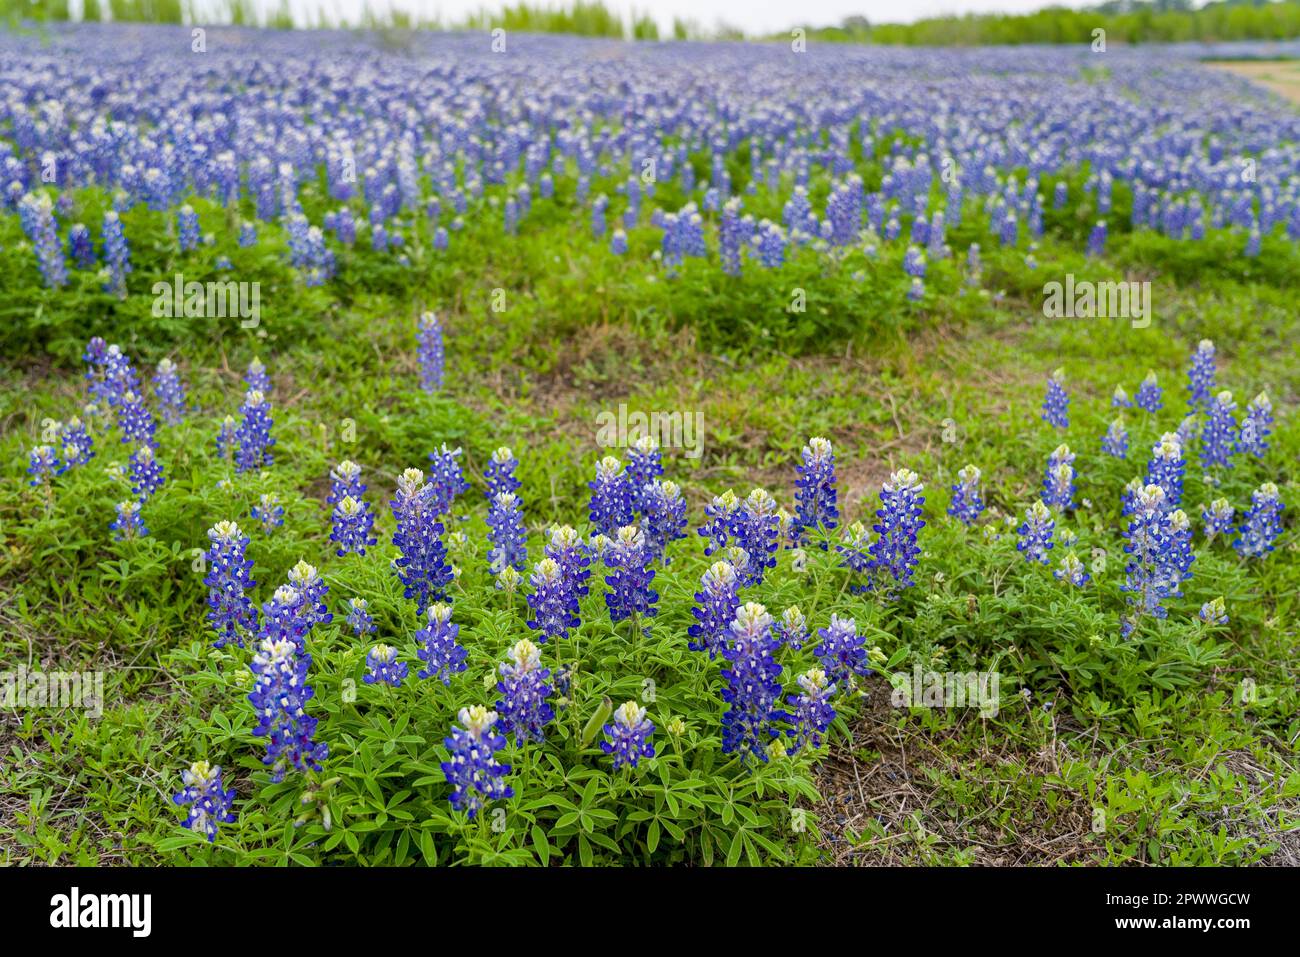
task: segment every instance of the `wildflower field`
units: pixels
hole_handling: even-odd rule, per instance
[[[0,862],[12,864],[429,865],[1300,864],[1297,685],[1300,321],[1300,116],[1295,105],[1185,47],[900,48],[811,43],[626,42],[504,32],[303,31],[87,24],[0,32]],[[1300,50],[1243,44],[1213,51],[1218,61]]]

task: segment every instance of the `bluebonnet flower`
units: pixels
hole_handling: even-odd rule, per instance
[[[1200,457],[1202,465],[1207,471],[1216,466],[1232,468],[1231,457],[1239,435],[1239,429],[1233,413],[1236,405],[1229,391],[1221,391],[1208,403],[1207,420],[1201,434]]]
[[[729,489],[722,494],[714,497],[711,504],[705,507],[705,512],[710,520],[698,529],[698,534],[709,540],[705,548],[705,556],[711,556],[716,551],[727,546],[733,518],[740,506],[740,501],[733,491]]]
[[[240,410],[242,420],[236,431],[237,449],[235,453],[235,470],[240,473],[272,465],[273,456],[270,450],[277,442],[269,433],[273,422],[264,393],[256,389],[249,389]]]
[[[666,566],[672,561],[666,557],[667,546],[672,542],[686,537],[686,502],[677,484],[667,480],[654,480],[644,487],[642,505],[644,512],[643,531],[653,560],[662,560]]]
[[[272,493],[264,493],[259,496],[259,501],[251,510],[251,517],[259,521],[262,525],[264,534],[270,535],[274,529],[282,526],[285,510],[279,503],[278,496]]]
[[[824,437],[812,437],[802,451],[802,463],[797,467],[795,520],[792,532],[796,545],[805,544],[809,529],[819,528],[830,531],[837,527],[839,514],[837,503],[835,460],[832,443]],[[824,541],[821,544],[824,551],[828,546]]]
[[[120,406],[128,393],[138,393],[140,389],[140,380],[130,360],[117,344],[112,344],[104,351],[102,369],[102,379],[97,388],[92,383],[92,394],[114,407]]]
[[[806,618],[800,609],[796,605],[788,608],[783,612],[780,622],[774,626],[774,632],[779,642],[796,651],[801,650],[809,635]]]
[[[416,654],[426,665],[417,674],[421,679],[436,678],[446,685],[450,685],[452,675],[466,670],[467,651],[458,644],[459,626],[451,621],[452,608],[445,603],[437,602],[430,605],[426,612],[427,624],[415,633],[415,638],[420,646]]]
[[[798,677],[797,682],[802,690],[801,694],[788,696],[787,701],[791,710],[789,716],[793,727],[786,732],[793,742],[787,749],[787,754],[795,755],[807,744],[815,749],[821,747],[823,736],[837,715],[830,702],[837,686],[829,680],[823,669],[813,668]]]
[[[95,254],[89,230],[83,223],[75,223],[69,230],[68,236],[70,256],[78,269],[87,270],[93,268],[96,262]]]
[[[328,745],[313,741],[318,721],[306,712],[306,706],[315,692],[307,682],[312,659],[310,655],[299,650],[292,641],[265,639],[249,667],[255,677],[253,689],[248,697],[258,719],[253,735],[267,738],[267,753],[262,763],[272,769],[272,781],[279,783],[290,769],[319,771],[328,754]]]
[[[352,629],[355,636],[359,638],[375,630],[375,625],[372,617],[368,610],[368,602],[364,598],[354,597],[349,600],[349,612],[346,618],[346,622]]]
[[[694,595],[697,606],[692,609],[692,614],[696,620],[688,629],[689,640],[688,647],[694,651],[708,651],[711,660],[725,645],[730,626],[741,603],[739,598],[740,578],[732,564],[724,561],[716,561],[703,574],[699,591]]]
[[[54,476],[61,472],[61,464],[57,453],[51,445],[40,445],[33,448],[29,454],[29,464],[27,473],[33,477],[28,484],[33,487],[43,486],[48,488]]]
[[[1101,447],[1106,454],[1122,459],[1126,458],[1128,449],[1128,434],[1122,418],[1116,418],[1110,425],[1102,440]]]
[[[168,358],[160,361],[153,379],[155,397],[159,404],[161,417],[167,424],[175,424],[183,420],[186,407],[186,400],[184,388],[180,380],[175,364]]]
[[[1158,485],[1164,490],[1166,506],[1171,508],[1181,503],[1185,468],[1181,442],[1176,433],[1165,433],[1153,448],[1152,457],[1148,465],[1146,483]]]
[[[48,195],[42,193],[25,195],[19,203],[20,218],[23,231],[31,242],[45,286],[56,289],[68,284],[68,276],[54,212],[54,205]]]
[[[417,329],[417,354],[421,379],[421,386],[426,393],[437,393],[443,385],[445,360],[442,327],[434,312],[425,312],[420,317]]]
[[[840,566],[848,569],[855,575],[861,575],[869,572],[874,565],[870,552],[870,537],[868,528],[861,522],[854,522],[843,530],[840,543],[836,544],[836,550],[841,556]],[[850,586],[852,591],[858,592],[866,590],[867,586],[856,583]]]
[[[509,661],[499,664],[500,679],[496,687],[502,697],[494,706],[501,717],[503,733],[514,733],[516,745],[521,746],[531,740],[544,741],[544,726],[554,719],[554,711],[546,699],[552,695],[554,689],[547,682],[551,671],[541,666],[539,648],[526,638],[517,642],[508,653]]]
[[[856,622],[853,618],[842,618],[832,613],[829,627],[817,630],[820,640],[817,651],[818,658],[830,681],[836,683],[847,681],[856,676],[867,676],[872,673],[867,666],[867,655],[864,636],[858,634]]]
[[[904,468],[893,472],[880,493],[882,507],[875,512],[879,522],[872,527],[878,536],[871,547],[871,576],[873,590],[879,589],[885,572],[892,580],[884,588],[890,594],[913,585],[913,575],[920,553],[917,543],[917,533],[926,524],[921,517],[925,499],[921,494],[924,488],[915,472]]]
[[[636,615],[654,617],[657,613],[656,604],[660,596],[651,586],[656,574],[655,570],[649,567],[651,558],[643,533],[635,526],[625,526],[618,529],[614,539],[604,552],[603,561],[611,573],[604,578],[610,589],[604,597],[613,622],[617,623]]]
[[[605,456],[597,463],[595,478],[587,484],[591,492],[589,511],[590,519],[598,532],[612,537],[617,529],[628,524],[633,519],[633,494],[628,475],[619,459],[612,456]]]
[[[522,574],[512,566],[507,565],[495,573],[495,579],[494,586],[496,590],[502,591],[512,597],[523,579]],[[453,565],[453,573],[458,576],[458,572]]]
[[[459,460],[463,453],[461,448],[451,449],[444,443],[441,447],[430,454],[429,485],[432,489],[433,503],[439,515],[448,514],[456,498],[469,489],[469,483],[465,480]]]
[[[117,419],[123,443],[135,442],[157,448],[157,443],[154,438],[156,423],[152,415],[145,406],[140,396],[129,390],[123,394],[117,408]]]
[[[985,505],[979,485],[982,473],[978,467],[968,464],[957,473],[958,482],[950,487],[952,494],[948,513],[968,526],[974,524],[984,509]]]
[[[220,766],[212,766],[206,761],[198,761],[182,772],[183,789],[172,797],[173,803],[182,807],[190,805],[183,827],[204,835],[210,843],[214,842],[221,824],[232,823],[237,819],[232,810],[236,793],[234,789],[224,790]]]
[[[1086,255],[1090,257],[1100,257],[1104,252],[1107,235],[1107,223],[1102,220],[1097,222],[1090,233],[1086,249]]]
[[[744,549],[749,559],[748,565],[742,572],[742,582],[746,585],[755,585],[761,583],[766,569],[775,567],[776,561],[775,555],[779,546],[779,522],[776,516],[777,506],[771,495],[762,489],[753,489],[733,515],[731,527],[732,542]]]
[[[450,758],[440,766],[453,790],[450,799],[453,808],[465,811],[473,819],[488,800],[512,798],[514,790],[503,780],[512,768],[495,760],[495,753],[505,746],[505,737],[492,729],[498,718],[497,713],[476,705],[460,710],[458,717],[461,727],[453,726],[451,736],[443,740]]]
[[[1275,549],[1274,543],[1281,531],[1281,514],[1284,509],[1275,483],[1266,482],[1252,493],[1252,505],[1237,529],[1238,537],[1233,542],[1233,546],[1243,558],[1262,558]]]
[[[1117,385],[1112,393],[1111,408],[1127,408],[1132,407],[1133,403],[1122,385]]]
[[[302,595],[298,589],[289,584],[285,584],[276,588],[271,599],[264,603],[261,610],[262,626],[258,635],[259,641],[290,641],[300,653],[306,650],[306,635],[309,629],[309,624],[306,618],[300,614],[302,603]]]
[[[1226,625],[1229,621],[1224,600],[1221,596],[1209,601],[1205,602],[1200,610],[1199,615],[1200,620],[1210,625]]]
[[[323,601],[329,589],[319,575],[316,567],[301,559],[288,572],[289,583],[298,593],[299,599],[294,614],[304,626],[304,634],[317,624],[328,624],[333,618]]]
[[[162,465],[156,459],[152,448],[145,444],[131,455],[129,461],[132,492],[144,503],[164,484]]]
[[[497,574],[509,566],[518,572],[525,568],[527,559],[526,534],[518,496],[512,493],[499,493],[492,501],[487,518],[490,540],[493,546],[488,553],[492,573]]]
[[[245,556],[249,538],[243,534],[236,523],[229,521],[220,521],[207,531],[210,544],[205,559],[210,568],[203,581],[209,590],[207,617],[216,635],[215,646],[219,648],[232,641],[242,649],[246,637],[258,632],[258,615],[257,610],[248,594],[257,583],[249,576],[254,563]]]
[[[360,480],[361,468],[357,463],[350,460],[343,460],[334,468],[330,472],[331,490],[326,500],[327,504],[337,504],[345,498],[350,497],[360,500],[368,487]]]
[[[1201,515],[1204,522],[1207,542],[1212,542],[1217,535],[1226,534],[1232,529],[1235,512],[1234,507],[1224,498],[1219,498],[1214,500],[1208,505],[1202,507]]]
[[[1273,420],[1271,403],[1266,394],[1262,391],[1248,404],[1237,439],[1235,449],[1237,453],[1248,452],[1261,459],[1269,446],[1267,439],[1272,431]]]
[[[217,434],[216,445],[218,456],[227,460],[231,461],[238,446],[238,426],[234,417],[228,414],[223,420]]]
[[[656,440],[649,436],[642,436],[627,449],[627,464],[625,472],[632,506],[637,513],[645,510],[646,486],[658,479],[664,474],[661,451]]]
[[[519,463],[509,448],[501,447],[494,451],[484,474],[487,485],[487,497],[490,504],[499,493],[515,493],[522,484],[514,475]]]
[[[126,295],[126,275],[132,271],[129,243],[125,236],[121,221],[117,213],[111,210],[104,213],[101,236],[103,244],[103,255],[108,279],[104,286],[104,290],[123,299]]]
[[[1076,474],[1073,464],[1075,457],[1067,445],[1063,444],[1055,449],[1049,458],[1043,484],[1042,500],[1048,507],[1065,511],[1074,508],[1073,496],[1075,491],[1074,480]]]
[[[329,539],[337,545],[336,555],[342,557],[351,552],[355,552],[360,555],[365,555],[367,547],[375,546],[377,540],[372,533],[374,520],[369,504],[347,495],[334,508],[332,515],[333,528]]]
[[[529,628],[541,632],[539,638],[544,643],[550,638],[565,637],[570,629],[580,625],[578,598],[566,581],[560,565],[548,556],[537,563],[530,578],[533,590],[526,598],[534,616],[527,623]]]
[[[1162,390],[1158,384],[1157,376],[1154,371],[1149,371],[1140,386],[1135,397],[1136,405],[1143,410],[1153,413],[1160,411],[1163,407],[1162,396]]]
[[[611,253],[616,256],[623,256],[627,251],[628,245],[627,234],[622,228],[616,228],[613,233],[611,238],[610,247]]]
[[[268,396],[272,390],[272,385],[266,370],[265,366],[259,358],[254,357],[247,367],[244,377],[246,385],[246,391],[258,391]]]
[[[1061,557],[1058,569],[1054,570],[1053,575],[1058,580],[1063,580],[1076,587],[1080,587],[1086,584],[1091,578],[1083,563],[1074,552],[1070,551]]]
[[[399,478],[395,498],[390,505],[397,525],[392,541],[402,554],[394,563],[394,567],[405,588],[405,596],[416,600],[418,613],[422,613],[431,600],[440,600],[446,597],[446,590],[453,578],[452,568],[446,561],[446,551],[441,539],[443,527],[438,518],[434,492],[424,481],[423,473],[417,469],[406,469]]]
[[[1016,548],[1025,555],[1026,560],[1032,562],[1036,561],[1044,565],[1049,563],[1047,552],[1054,546],[1052,539],[1055,524],[1050,509],[1040,500],[1035,502],[1026,512],[1024,520],[1016,531],[1020,537]]]
[[[1167,570],[1168,582],[1168,593],[1170,597],[1182,597],[1182,592],[1178,589],[1181,582],[1191,577],[1190,569],[1194,559],[1192,548],[1193,534],[1190,519],[1182,509],[1173,509],[1169,515],[1170,544],[1168,553],[1169,565]]]
[[[751,754],[766,764],[768,757],[766,746],[779,735],[777,724],[788,717],[780,708],[781,687],[780,683],[781,665],[774,659],[778,645],[772,634],[772,619],[763,605],[750,602],[740,608],[731,626],[731,641],[721,650],[729,665],[720,672],[728,686],[722,692],[723,699],[729,706],[722,719],[722,749],[724,753],[740,752],[743,761]]]
[[[200,240],[200,225],[197,213],[187,204],[182,206],[178,212],[178,239],[180,251],[184,252],[196,248]]]
[[[923,300],[925,295],[925,288],[923,280],[918,277],[912,277],[906,296],[907,299],[912,302],[919,302]]]
[[[560,567],[566,586],[576,598],[587,595],[589,590],[588,581],[591,573],[589,550],[575,530],[571,526],[554,526],[551,530],[551,539],[544,549],[545,556],[556,562]]]
[[[622,766],[637,767],[640,758],[653,758],[656,752],[650,738],[654,731],[654,724],[647,719],[646,710],[633,701],[627,701],[614,711],[612,723],[604,725],[603,731],[607,739],[599,743],[604,753],[613,755],[613,769],[617,771]]]
[[[255,224],[247,221],[243,221],[238,232],[237,245],[242,248],[248,248],[256,245],[258,240],[257,233],[257,229]]]
[[[1195,414],[1199,409],[1209,412],[1209,406],[1216,382],[1215,356],[1216,352],[1213,342],[1203,338],[1193,356],[1189,373],[1189,411]]]
[[[66,471],[70,468],[86,464],[94,457],[93,442],[84,423],[75,415],[60,427],[59,433],[62,446],[62,462],[61,471]]]
[[[1170,519],[1170,511],[1164,487],[1149,483],[1136,496],[1132,518],[1126,529],[1124,550],[1130,557],[1126,567],[1126,581],[1120,588],[1132,596],[1127,600],[1132,611],[1121,619],[1122,637],[1130,637],[1142,616],[1149,614],[1161,619],[1168,616],[1162,602],[1171,594],[1171,584],[1176,584],[1173,551],[1174,540]]]
[[[110,528],[114,533],[114,539],[118,541],[131,540],[148,536],[149,532],[142,519],[140,512],[140,505],[138,501],[131,500],[118,503],[116,507],[116,520],[110,524]]]
[[[366,657],[367,672],[363,677],[363,682],[367,684],[383,683],[395,687],[401,687],[403,680],[408,677],[409,667],[405,662],[397,661],[398,650],[381,642],[371,648]]]
[[[1048,380],[1047,391],[1042,410],[1041,419],[1058,428],[1068,428],[1068,412],[1069,398],[1063,386],[1065,374],[1063,369],[1057,369]]]

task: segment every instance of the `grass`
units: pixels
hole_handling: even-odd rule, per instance
[[[671,279],[652,260],[655,230],[639,226],[622,258],[591,236],[562,188],[554,204],[540,201],[510,242],[476,218],[438,255],[418,223],[406,235],[410,269],[361,247],[342,253],[338,280],[306,290],[283,261],[284,235],[266,223],[256,249],[236,248],[227,211],[196,203],[215,244],[180,258],[162,215],[137,208],[125,216],[136,268],[126,301],[109,299],[89,273],[58,294],[42,290],[13,216],[0,221],[0,271],[20,279],[4,292],[0,522],[0,648],[8,667],[105,672],[104,712],[6,710],[0,722],[0,857],[6,863],[587,863],[1228,864],[1300,862],[1295,613],[1300,583],[1294,520],[1267,561],[1245,564],[1223,543],[1197,540],[1195,572],[1167,621],[1120,640],[1123,566],[1119,489],[1144,466],[1148,447],[1182,418],[1186,361],[1199,338],[1216,339],[1221,383],[1244,401],[1267,388],[1279,423],[1267,459],[1241,458],[1213,492],[1241,507],[1261,481],[1274,480],[1295,515],[1300,366],[1282,344],[1300,332],[1292,298],[1300,252],[1270,236],[1258,261],[1238,257],[1243,238],[1216,231],[1201,247],[1117,231],[1100,263],[1077,254],[1094,210],[1051,213],[1035,269],[969,224],[951,236],[952,247],[985,246],[984,289],[969,288],[953,260],[934,263],[920,305],[902,297],[901,244],[833,259],[805,254],[779,270],[724,278],[714,262],[691,261]],[[437,762],[455,707],[495,698],[484,682],[523,629],[524,599],[491,589],[486,569],[482,471],[493,448],[509,444],[518,455],[533,560],[551,521],[582,524],[602,411],[692,411],[705,425],[702,456],[669,449],[664,464],[689,499],[692,530],[655,581],[663,600],[648,640],[609,624],[596,585],[575,636],[544,648],[548,663],[573,667],[573,686],[545,748],[509,749],[517,796],[473,823],[450,811]],[[789,508],[800,447],[813,434],[835,442],[842,516],[869,522],[884,478],[904,465],[923,477],[927,499],[917,584],[894,603],[852,594],[835,552],[812,548],[802,572],[788,550],[753,597],[775,612],[797,602],[818,627],[834,612],[856,617],[879,672],[844,698],[826,750],[750,769],[718,751],[720,667],[684,646],[704,557],[694,529],[714,493],[764,486]],[[333,610],[353,594],[368,597],[383,639],[410,650],[417,617],[389,569],[395,476],[443,442],[462,446],[472,489],[459,503],[456,610],[471,667],[448,688],[412,678],[401,690],[360,684],[365,647],[336,622],[313,637],[315,708],[332,755],[322,774],[270,784],[247,702],[247,653],[210,648],[197,550],[218,518],[242,523],[261,492],[279,493],[287,521],[270,536],[251,531],[259,602],[301,556],[322,569]],[[107,531],[114,501],[127,495],[103,470],[127,455],[114,436],[97,435],[97,458],[60,479],[51,511],[23,479],[27,448],[84,402],[77,357],[91,334],[119,342],[146,374],[165,355],[180,364],[196,411],[159,435],[168,484],[144,510],[152,538],[115,544]],[[1022,559],[1004,522],[1036,498],[1047,454],[1063,440],[1078,453],[1080,510],[1067,520],[1095,581],[1074,592]],[[258,354],[272,373],[276,463],[262,474],[232,477],[212,447],[218,421],[240,405],[241,370]],[[153,317],[152,282],[213,278],[216,255],[262,283],[262,325]],[[1082,278],[1150,278],[1157,319],[1143,330],[1117,320],[1047,320],[1041,315],[1041,285],[1072,270]],[[328,542],[327,471],[344,456],[359,461],[380,514],[380,545],[364,557],[336,558]],[[655,723],[659,756],[638,775],[616,775],[582,731],[604,698],[643,700]],[[999,712],[893,707],[888,676],[917,668],[1001,673]],[[200,757],[225,765],[240,816],[211,848],[179,827],[179,770]],[[1130,461],[1100,454],[1114,384],[1134,390],[1150,367],[1166,389],[1163,413],[1130,415]],[[413,338],[415,316],[436,307],[447,331],[448,383],[437,397],[419,392]],[[982,467],[996,541],[946,517],[947,487],[967,461]],[[1047,374],[1060,366],[1068,372],[1072,423],[1063,435],[1037,418]],[[1232,623],[1213,630],[1194,621],[1201,602],[1223,594]],[[1213,491],[1192,467],[1185,500],[1194,516]],[[98,221],[103,196],[78,194],[75,220]],[[785,652],[786,682],[814,662],[809,652]],[[325,206],[318,183],[302,196],[313,222]]]

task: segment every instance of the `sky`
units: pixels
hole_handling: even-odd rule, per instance
[[[877,0],[672,0],[606,0],[606,5],[625,15],[632,10],[649,13],[665,31],[676,17],[692,19],[709,29],[721,21],[751,34],[773,33],[801,25],[824,26],[836,24],[849,15],[861,15],[873,22],[908,22],[937,15],[994,12],[1017,13],[1029,12],[1053,4],[1050,0]],[[382,9],[391,2],[394,7],[416,14],[440,14],[445,21],[454,21],[480,8],[499,9],[505,0],[371,0],[373,7]],[[364,0],[289,0],[295,12],[307,13],[320,7],[333,12],[335,19],[341,13],[353,22],[358,21]],[[1055,5],[1085,6],[1090,4],[1076,0],[1057,0]],[[262,0],[262,5],[276,6],[276,0]]]

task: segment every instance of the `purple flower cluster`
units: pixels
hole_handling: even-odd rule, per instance
[[[651,586],[656,574],[655,570],[649,567],[652,557],[646,543],[644,534],[635,526],[625,526],[618,529],[612,541],[604,551],[603,560],[610,573],[604,579],[610,590],[605,595],[606,604],[613,622],[617,623],[637,615],[653,617],[657,614],[656,604],[660,596]]]
[[[1262,558],[1275,549],[1275,542],[1281,531],[1281,514],[1284,509],[1277,486],[1267,481],[1252,493],[1251,507],[1237,528],[1238,537],[1233,541],[1233,547],[1243,558]]]
[[[445,362],[442,327],[436,315],[431,312],[426,312],[421,315],[417,327],[417,352],[422,388],[425,392],[436,393],[442,388]]]
[[[256,583],[251,577],[253,562],[246,557],[246,550],[250,540],[233,521],[221,521],[208,530],[210,546],[205,558],[209,567],[204,583],[209,590],[207,617],[217,637],[214,645],[219,648],[232,641],[242,649],[246,639],[258,632],[258,617],[257,610],[248,594]]]
[[[768,761],[767,746],[780,735],[777,724],[788,717],[780,708],[782,666],[774,658],[779,645],[772,633],[773,621],[763,605],[750,602],[740,607],[731,626],[731,642],[721,650],[728,663],[720,672],[727,685],[721,694],[728,707],[722,718],[722,749],[724,753],[740,753],[743,760],[752,755],[764,763]]]
[[[813,437],[803,449],[801,465],[797,466],[798,477],[796,481],[796,509],[792,535],[798,544],[805,544],[810,529],[823,529],[829,532],[837,526],[839,514],[838,510],[834,454],[831,442],[824,437]],[[825,550],[829,545],[823,541],[820,546]]]
[[[215,841],[220,825],[234,822],[236,818],[232,810],[236,792],[232,789],[224,789],[220,766],[212,766],[206,761],[198,761],[182,772],[183,789],[172,797],[173,803],[180,807],[190,806],[183,826],[195,832],[203,834],[210,843]]]
[[[627,472],[620,461],[612,456],[605,456],[597,463],[595,478],[587,484],[591,492],[589,511],[590,520],[600,534],[612,537],[617,529],[630,523],[634,515],[632,487]]]
[[[441,539],[443,528],[438,516],[434,491],[424,480],[423,473],[417,469],[406,469],[398,479],[396,494],[391,506],[396,525],[392,543],[402,552],[393,564],[405,590],[405,596],[416,601],[418,613],[422,613],[431,601],[444,599],[453,577],[451,566],[446,562],[446,551]]]
[[[532,739],[540,743],[544,740],[544,726],[554,719],[554,712],[547,700],[554,692],[548,681],[551,671],[541,666],[539,648],[527,639],[521,639],[508,652],[508,660],[499,665],[500,678],[496,687],[501,696],[495,707],[501,718],[503,733],[514,734],[517,745],[523,745]]]
[[[416,673],[421,679],[436,678],[449,686],[452,675],[466,670],[467,651],[458,644],[459,626],[451,621],[452,608],[444,603],[438,602],[428,606],[426,626],[415,633],[415,637],[420,646],[416,654],[426,665]]]
[[[740,606],[739,590],[740,579],[732,565],[724,561],[714,562],[701,577],[700,590],[694,595],[697,606],[691,610],[696,620],[688,629],[689,640],[688,647],[694,651],[707,651],[711,659],[724,648],[731,625]]]
[[[980,487],[981,472],[978,467],[968,464],[958,471],[958,481],[950,487],[952,493],[948,513],[966,525],[972,525],[977,521],[985,506]]]
[[[1041,418],[1052,426],[1063,429],[1068,427],[1068,414],[1069,398],[1064,388],[1065,373],[1063,369],[1057,369],[1048,380],[1047,390],[1042,409]]]
[[[450,758],[440,766],[452,791],[450,801],[454,809],[465,811],[472,820],[488,801],[513,797],[513,790],[504,780],[512,768],[495,760],[495,753],[505,746],[505,737],[493,730],[498,718],[497,713],[477,705],[461,709],[458,715],[460,726],[453,726],[450,736],[443,741]]]
[[[616,771],[624,766],[636,768],[640,758],[654,758],[656,751],[650,739],[654,731],[654,724],[647,719],[646,710],[633,701],[627,701],[614,711],[612,723],[605,724],[603,730],[606,738],[600,745],[604,752],[613,756],[613,767]]]
[[[306,712],[306,706],[315,693],[307,681],[312,659],[310,655],[298,649],[292,641],[266,639],[249,667],[255,676],[253,689],[248,697],[258,719],[253,735],[267,738],[267,752],[262,764],[272,769],[272,781],[281,782],[289,769],[319,771],[328,754],[328,745],[313,741],[318,720]]]

